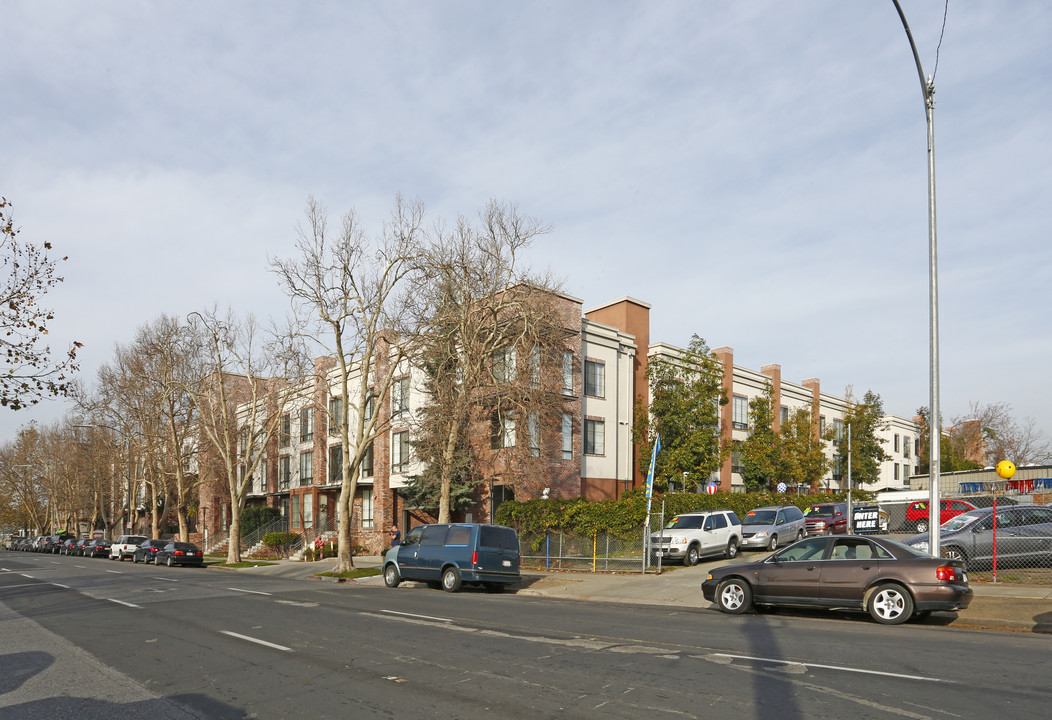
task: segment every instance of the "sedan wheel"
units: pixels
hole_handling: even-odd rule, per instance
[[[167,566],[170,567],[174,567],[175,564],[172,557],[170,555],[167,559]]]
[[[398,586],[401,581],[397,568],[392,562],[385,567],[383,574],[385,585],[390,588],[394,588]]]
[[[745,612],[751,605],[751,587],[741,579],[733,578],[721,582],[716,591],[716,599],[719,609],[723,612],[731,614],[739,614]]]
[[[928,528],[928,520],[920,520],[915,523],[916,532],[921,533],[927,532]]]
[[[871,594],[867,609],[873,619],[880,623],[889,625],[900,624],[908,620],[913,615],[913,604],[912,597],[901,585],[887,583],[877,587]]]

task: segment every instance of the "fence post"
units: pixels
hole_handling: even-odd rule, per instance
[[[593,533],[592,568],[592,573],[596,572],[597,543],[597,531]]]

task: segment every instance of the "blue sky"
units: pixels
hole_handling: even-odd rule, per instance
[[[67,281],[51,294],[53,346],[80,340],[85,381],[142,325],[162,313],[181,315],[216,304],[264,318],[283,315],[288,304],[267,268],[267,257],[290,255],[308,195],[323,201],[335,217],[352,208],[378,229],[398,192],[425,202],[430,219],[472,215],[494,197],[554,226],[531,250],[532,264],[552,269],[587,308],[627,294],[653,304],[651,340],[683,345],[697,332],[713,347],[733,346],[737,363],[754,369],[777,362],[790,382],[818,376],[826,392],[875,390],[891,413],[908,416],[929,401],[926,130],[919,81],[906,36],[891,2],[682,2],[105,2],[2,0],[5,42],[0,45],[1,194],[11,200],[25,240],[51,243],[70,258],[61,269]],[[964,415],[970,402],[1005,402],[1052,433],[1052,389],[1044,377],[1052,352],[1052,304],[1044,296],[1052,277],[1050,242],[1052,5],[1021,2],[950,4],[935,80],[943,416]],[[927,73],[934,72],[944,3],[902,0]],[[27,411],[0,413],[0,438],[11,438],[20,424],[61,418],[65,404],[49,401]]]

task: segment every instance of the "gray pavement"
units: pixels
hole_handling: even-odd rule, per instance
[[[524,569],[522,582],[514,592],[522,595],[632,604],[691,607],[718,612],[712,604],[703,599],[700,588],[709,568],[731,561],[702,562],[696,568],[673,566],[660,574],[622,573],[552,572]],[[957,613],[933,613],[932,623],[949,626],[1045,633],[1052,633],[1052,585],[1005,583],[973,583],[974,596],[969,608]],[[273,565],[243,569],[236,572],[260,573],[295,579],[333,581],[316,575],[334,568],[335,559],[313,562],[279,561]],[[356,567],[379,567],[382,559],[378,556],[355,557]],[[350,581],[356,584],[383,586],[382,577],[377,576]]]

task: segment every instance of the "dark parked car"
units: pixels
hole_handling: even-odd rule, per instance
[[[112,541],[105,539],[97,539],[90,542],[84,549],[83,555],[93,558],[98,557],[103,557],[108,558]]]
[[[154,560],[156,565],[166,564],[170,567],[177,565],[189,565],[204,566],[202,551],[195,544],[172,541],[156,552]]]
[[[854,535],[807,538],[785,548],[760,562],[714,568],[701,586],[705,599],[716,603],[721,612],[736,614],[744,612],[751,607],[780,606],[815,607],[833,609],[865,610],[880,624],[900,624],[916,614],[926,614],[932,610],[954,611],[968,607],[972,596],[964,563],[959,560],[935,558],[912,547],[884,538]]]
[[[503,526],[480,524],[433,524],[414,527],[397,546],[390,549],[384,558],[383,575],[387,587],[395,587],[405,580],[422,581],[450,592],[457,592],[465,582],[480,585],[495,591],[520,580],[518,537],[514,529]]]
[[[830,502],[811,505],[805,512],[805,528],[808,535],[846,534],[848,530],[847,502]]]
[[[154,561],[156,554],[166,546],[169,541],[156,539],[150,539],[142,542],[135,549],[132,555],[133,563],[143,562],[148,563]]]
[[[75,535],[68,533],[61,533],[56,535],[46,536],[42,552],[54,554],[59,554],[67,541],[71,539],[75,539]]]
[[[998,564],[1008,566],[1047,566],[1052,564],[1052,508],[1038,505],[1012,505],[1003,509],[999,506],[996,513],[997,535],[996,544]],[[970,568],[989,567],[993,564],[994,546],[994,508],[980,508],[956,516],[942,525],[939,530],[941,555],[961,561]],[[929,534],[925,533],[905,540],[906,544],[925,552],[929,551]]]
[[[76,538],[71,538],[58,545],[58,554],[67,555],[73,554],[73,550],[78,541]]]
[[[71,554],[79,556],[83,556],[88,545],[93,542],[93,538],[85,537],[78,541],[72,550]]]

